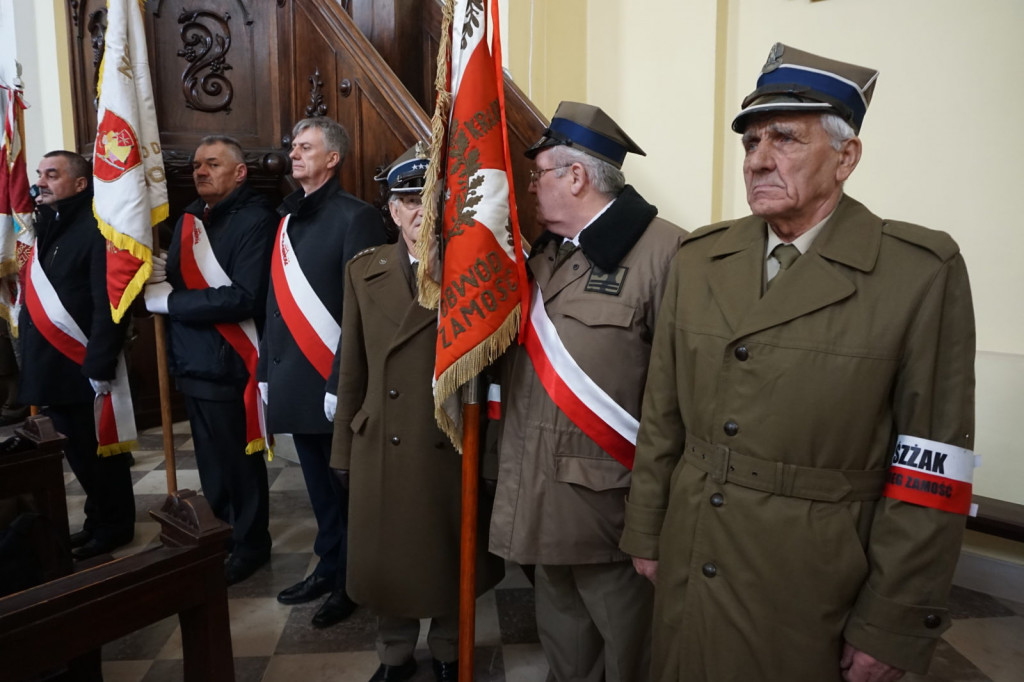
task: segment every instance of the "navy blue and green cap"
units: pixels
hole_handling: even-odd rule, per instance
[[[559,104],[549,126],[535,144],[526,150],[525,155],[531,159],[546,148],[561,145],[572,147],[621,169],[621,165],[627,153],[634,153],[646,156],[645,152],[599,107],[583,103],[564,101]]]
[[[419,141],[407,150],[390,165],[379,172],[374,181],[386,183],[390,192],[400,194],[421,193],[425,183],[425,177],[429,163],[428,162],[429,148],[424,142]]]
[[[873,92],[878,75],[876,70],[822,57],[787,46],[781,43],[775,43],[757,81],[757,88],[742,101],[742,109],[732,122],[732,130],[742,134],[752,115],[768,112],[797,111],[831,111],[847,121],[858,135]]]

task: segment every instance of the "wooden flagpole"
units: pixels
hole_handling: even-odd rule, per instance
[[[462,387],[463,448],[461,513],[459,628],[459,682],[472,682],[474,675],[476,575],[476,563],[480,428],[479,377],[475,377]]]
[[[170,400],[170,385],[167,356],[165,326],[164,316],[159,314],[153,314],[156,351],[161,421],[165,462],[167,489],[169,495],[176,492],[178,488],[177,483],[171,407]],[[153,253],[159,253],[159,225],[153,227]]]

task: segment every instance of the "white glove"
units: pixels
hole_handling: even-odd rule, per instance
[[[337,397],[335,394],[325,393],[324,404],[324,412],[328,421],[333,423],[335,417],[337,405]]]
[[[88,379],[96,395],[105,395],[111,393],[111,382],[106,380],[100,380]]]
[[[166,252],[162,251],[158,254],[154,253],[152,257],[152,271],[148,281],[149,284],[156,284],[166,281]]]
[[[168,302],[169,296],[173,289],[172,285],[165,281],[155,284],[149,284],[145,286],[144,291],[145,304],[148,311],[152,313],[163,314],[168,314]]]
[[[268,404],[269,391],[269,387],[267,382],[259,382],[258,387],[259,393],[264,404]]]

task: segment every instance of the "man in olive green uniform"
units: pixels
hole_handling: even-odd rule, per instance
[[[508,359],[508,375],[503,381],[502,428],[499,437],[499,474],[490,538],[490,551],[521,564],[536,564],[537,629],[551,670],[549,679],[599,682],[647,680],[652,591],[617,545],[623,527],[624,507],[654,324],[671,260],[686,233],[657,216],[657,210],[626,184],[620,168],[627,152],[644,153],[599,107],[563,101],[541,139],[526,154],[537,162],[530,187],[538,201],[538,214],[548,231],[535,244],[527,265],[533,278],[531,310],[524,346],[516,346]]]
[[[975,341],[971,299],[965,263],[949,235],[875,216],[842,190],[862,155],[858,135],[878,72],[818,57],[777,43],[732,129],[743,134],[745,179],[752,216],[705,227],[688,237],[673,266],[654,343],[622,548],[633,556],[636,569],[656,582],[652,677],[658,680],[886,681],[899,679],[905,670],[925,672],[939,636],[949,625],[946,600],[970,503]]]
[[[423,180],[427,168],[426,147],[420,145],[404,153],[378,180],[386,181],[391,192],[387,207],[400,232],[398,243],[368,249],[355,256],[347,267],[340,353],[340,376],[331,465],[350,477],[347,590],[354,601],[372,609],[378,617],[377,649],[381,664],[370,682],[408,680],[418,668],[413,655],[419,634],[421,617],[431,619],[427,639],[435,678],[440,682],[457,680],[461,487],[461,458],[435,423],[432,385],[438,316],[415,301],[415,263],[411,254],[421,229]],[[503,576],[503,563],[478,542],[477,595],[493,587]],[[489,520],[490,496],[481,493],[478,534],[484,535]]]

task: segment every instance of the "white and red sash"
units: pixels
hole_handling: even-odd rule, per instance
[[[525,335],[525,347],[540,380],[550,398],[574,424],[606,452],[630,470],[633,466],[639,422],[600,387],[582,370],[565,347],[546,312],[539,287],[535,283],[534,293]]]
[[[25,294],[25,304],[34,325],[51,345],[76,364],[84,365],[88,339],[63,304],[39,263],[37,250],[33,244]],[[132,401],[123,352],[119,357],[109,394],[95,396],[94,405],[98,456],[108,456],[131,451],[136,445],[137,434]]]
[[[268,442],[262,401],[259,394],[256,373],[258,358],[258,336],[254,321],[249,319],[236,323],[216,323],[214,327],[242,359],[249,374],[249,378],[244,389],[244,403],[246,418],[246,454],[254,454],[266,450]],[[183,218],[180,244],[181,250],[180,270],[186,287],[191,290],[230,286],[232,281],[216,258],[203,223],[192,214],[186,213]]]
[[[334,357],[341,334],[340,326],[325,306],[304,275],[288,236],[287,228],[291,215],[282,218],[275,241],[275,250],[272,259],[271,272],[276,298],[283,320],[304,356],[326,380],[330,375]]]

